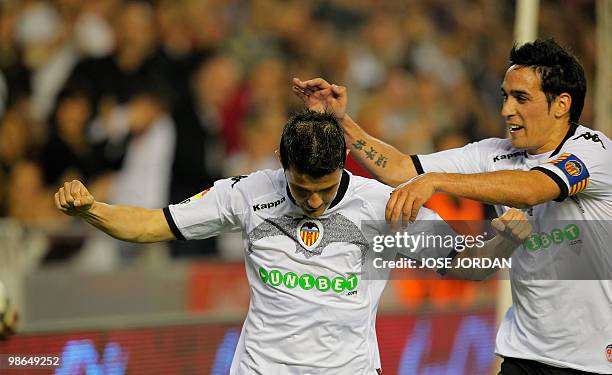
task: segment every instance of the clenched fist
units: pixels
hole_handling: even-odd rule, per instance
[[[516,208],[511,208],[500,217],[492,220],[492,226],[504,237],[518,244],[522,243],[531,235],[532,227],[524,213]]]
[[[65,214],[73,216],[87,212],[91,207],[95,201],[94,197],[89,192],[85,186],[79,180],[74,180],[70,182],[65,182],[63,186],[55,193],[54,198],[56,207]]]

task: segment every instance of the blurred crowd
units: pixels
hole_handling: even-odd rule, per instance
[[[0,215],[43,228],[58,237],[75,223],[54,209],[52,194],[64,180],[82,179],[98,200],[155,208],[176,203],[210,186],[215,179],[278,166],[274,153],[286,117],[302,105],[291,93],[291,77],[310,78],[319,76],[349,87],[351,115],[370,133],[409,153],[430,153],[449,136],[469,141],[505,133],[499,113],[501,98],[499,89],[513,40],[515,0],[338,0],[332,1],[246,0],[0,0]],[[539,35],[551,36],[574,51],[585,68],[591,89],[595,66],[595,0],[541,0]],[[172,244],[172,255],[216,254],[219,246],[216,240]],[[592,99],[588,96],[581,122],[592,124]]]

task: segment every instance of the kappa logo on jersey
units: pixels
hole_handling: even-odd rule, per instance
[[[588,141],[589,140],[593,141],[594,142],[600,143],[603,149],[607,149],[606,148],[603,142],[599,137],[598,134],[595,134],[590,132],[586,132],[572,139],[575,140],[576,140],[580,138],[583,138]]]
[[[588,185],[590,175],[586,166],[577,156],[569,153],[564,153],[556,159],[547,163],[555,166],[563,172],[567,178],[570,186],[568,193],[568,197],[574,195],[584,190]]]
[[[312,219],[306,218],[299,222],[297,228],[297,235],[300,242],[306,249],[310,250],[316,247],[320,242],[323,234],[323,226],[320,221]]]
[[[285,202],[285,197],[283,197],[273,202],[272,202],[260,204],[256,204],[252,206],[254,212],[265,209],[270,208],[276,207],[281,204]]]
[[[527,152],[526,150],[524,151],[519,151],[509,154],[502,155],[498,155],[493,158],[493,162],[496,162],[502,160],[511,159],[516,158],[521,156],[526,157],[527,157]]]
[[[249,177],[246,175],[239,175],[241,176],[236,176],[231,178],[232,184],[231,183],[231,188],[232,188],[239,182],[243,179]]]
[[[191,197],[184,200],[185,201],[180,202],[180,204],[185,204],[190,203],[190,202],[203,197],[204,196],[210,191],[210,188],[207,189]]]

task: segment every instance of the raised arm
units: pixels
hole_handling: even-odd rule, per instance
[[[396,186],[416,176],[417,172],[410,156],[402,153],[392,146],[367,134],[346,112],[347,100],[348,100],[346,87],[335,85],[331,85],[321,78],[317,78],[305,81],[293,78],[293,91],[304,103],[308,109],[322,112],[324,111],[333,113],[343,126],[347,145],[350,149],[352,157],[372,175],[378,180],[390,186]]]
[[[111,205],[96,201],[83,184],[79,181],[75,180],[64,184],[54,195],[56,208],[66,214],[79,217],[100,230],[117,239],[131,242],[146,243],[164,241],[175,239],[164,215],[162,209],[147,209],[139,207],[120,205]]]

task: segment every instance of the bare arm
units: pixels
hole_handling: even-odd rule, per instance
[[[386,219],[391,223],[397,223],[400,219],[405,222],[414,221],[422,205],[432,196],[434,192],[439,191],[491,204],[499,204],[511,207],[526,208],[555,199],[560,195],[560,190],[557,184],[545,174],[536,170],[531,171],[501,171],[473,174],[427,173],[397,188],[392,194],[387,204],[386,213]]]
[[[549,177],[542,172],[536,170],[532,171],[522,171],[504,170],[494,172],[474,174],[454,174],[434,173],[432,177],[436,190],[492,204],[499,204],[511,207],[524,208],[531,207],[557,198],[561,192],[558,185]]]
[[[67,182],[56,192],[54,197],[56,207],[65,214],[80,217],[93,226],[115,238],[131,242],[146,243],[164,241],[175,239],[164,216],[162,209],[147,209],[138,207],[119,205],[110,205],[96,201],[83,184],[79,181],[75,180]]]
[[[517,247],[521,244],[531,235],[532,229],[524,213],[515,209],[510,209],[502,216],[493,220],[492,224],[498,235],[485,243],[482,247],[473,246],[459,253],[453,260],[453,267],[449,270],[449,274],[462,279],[477,280],[484,280],[499,269],[496,268],[478,268],[474,267],[464,268],[461,260],[466,258],[477,259],[506,260],[510,258]]]
[[[355,123],[351,117],[346,114],[347,96],[347,89],[342,86],[332,85],[320,78],[303,81],[293,78],[293,91],[304,103],[308,109],[316,111],[333,113],[343,126],[347,145],[351,150],[353,158],[379,181],[391,186],[397,186],[417,175],[414,165],[410,156],[402,153],[395,148],[371,136]]]
[[[410,156],[402,153],[392,146],[384,142],[369,135],[360,127],[346,114],[342,120],[347,145],[350,149],[352,157],[372,175],[378,180],[389,186],[397,186],[417,175],[416,169]]]
[[[104,203],[96,202],[92,206],[90,210],[80,215],[86,222],[115,238],[125,241],[141,243],[147,243],[172,240],[175,239],[164,216],[162,209],[146,209],[139,207],[120,205],[109,205]]]

